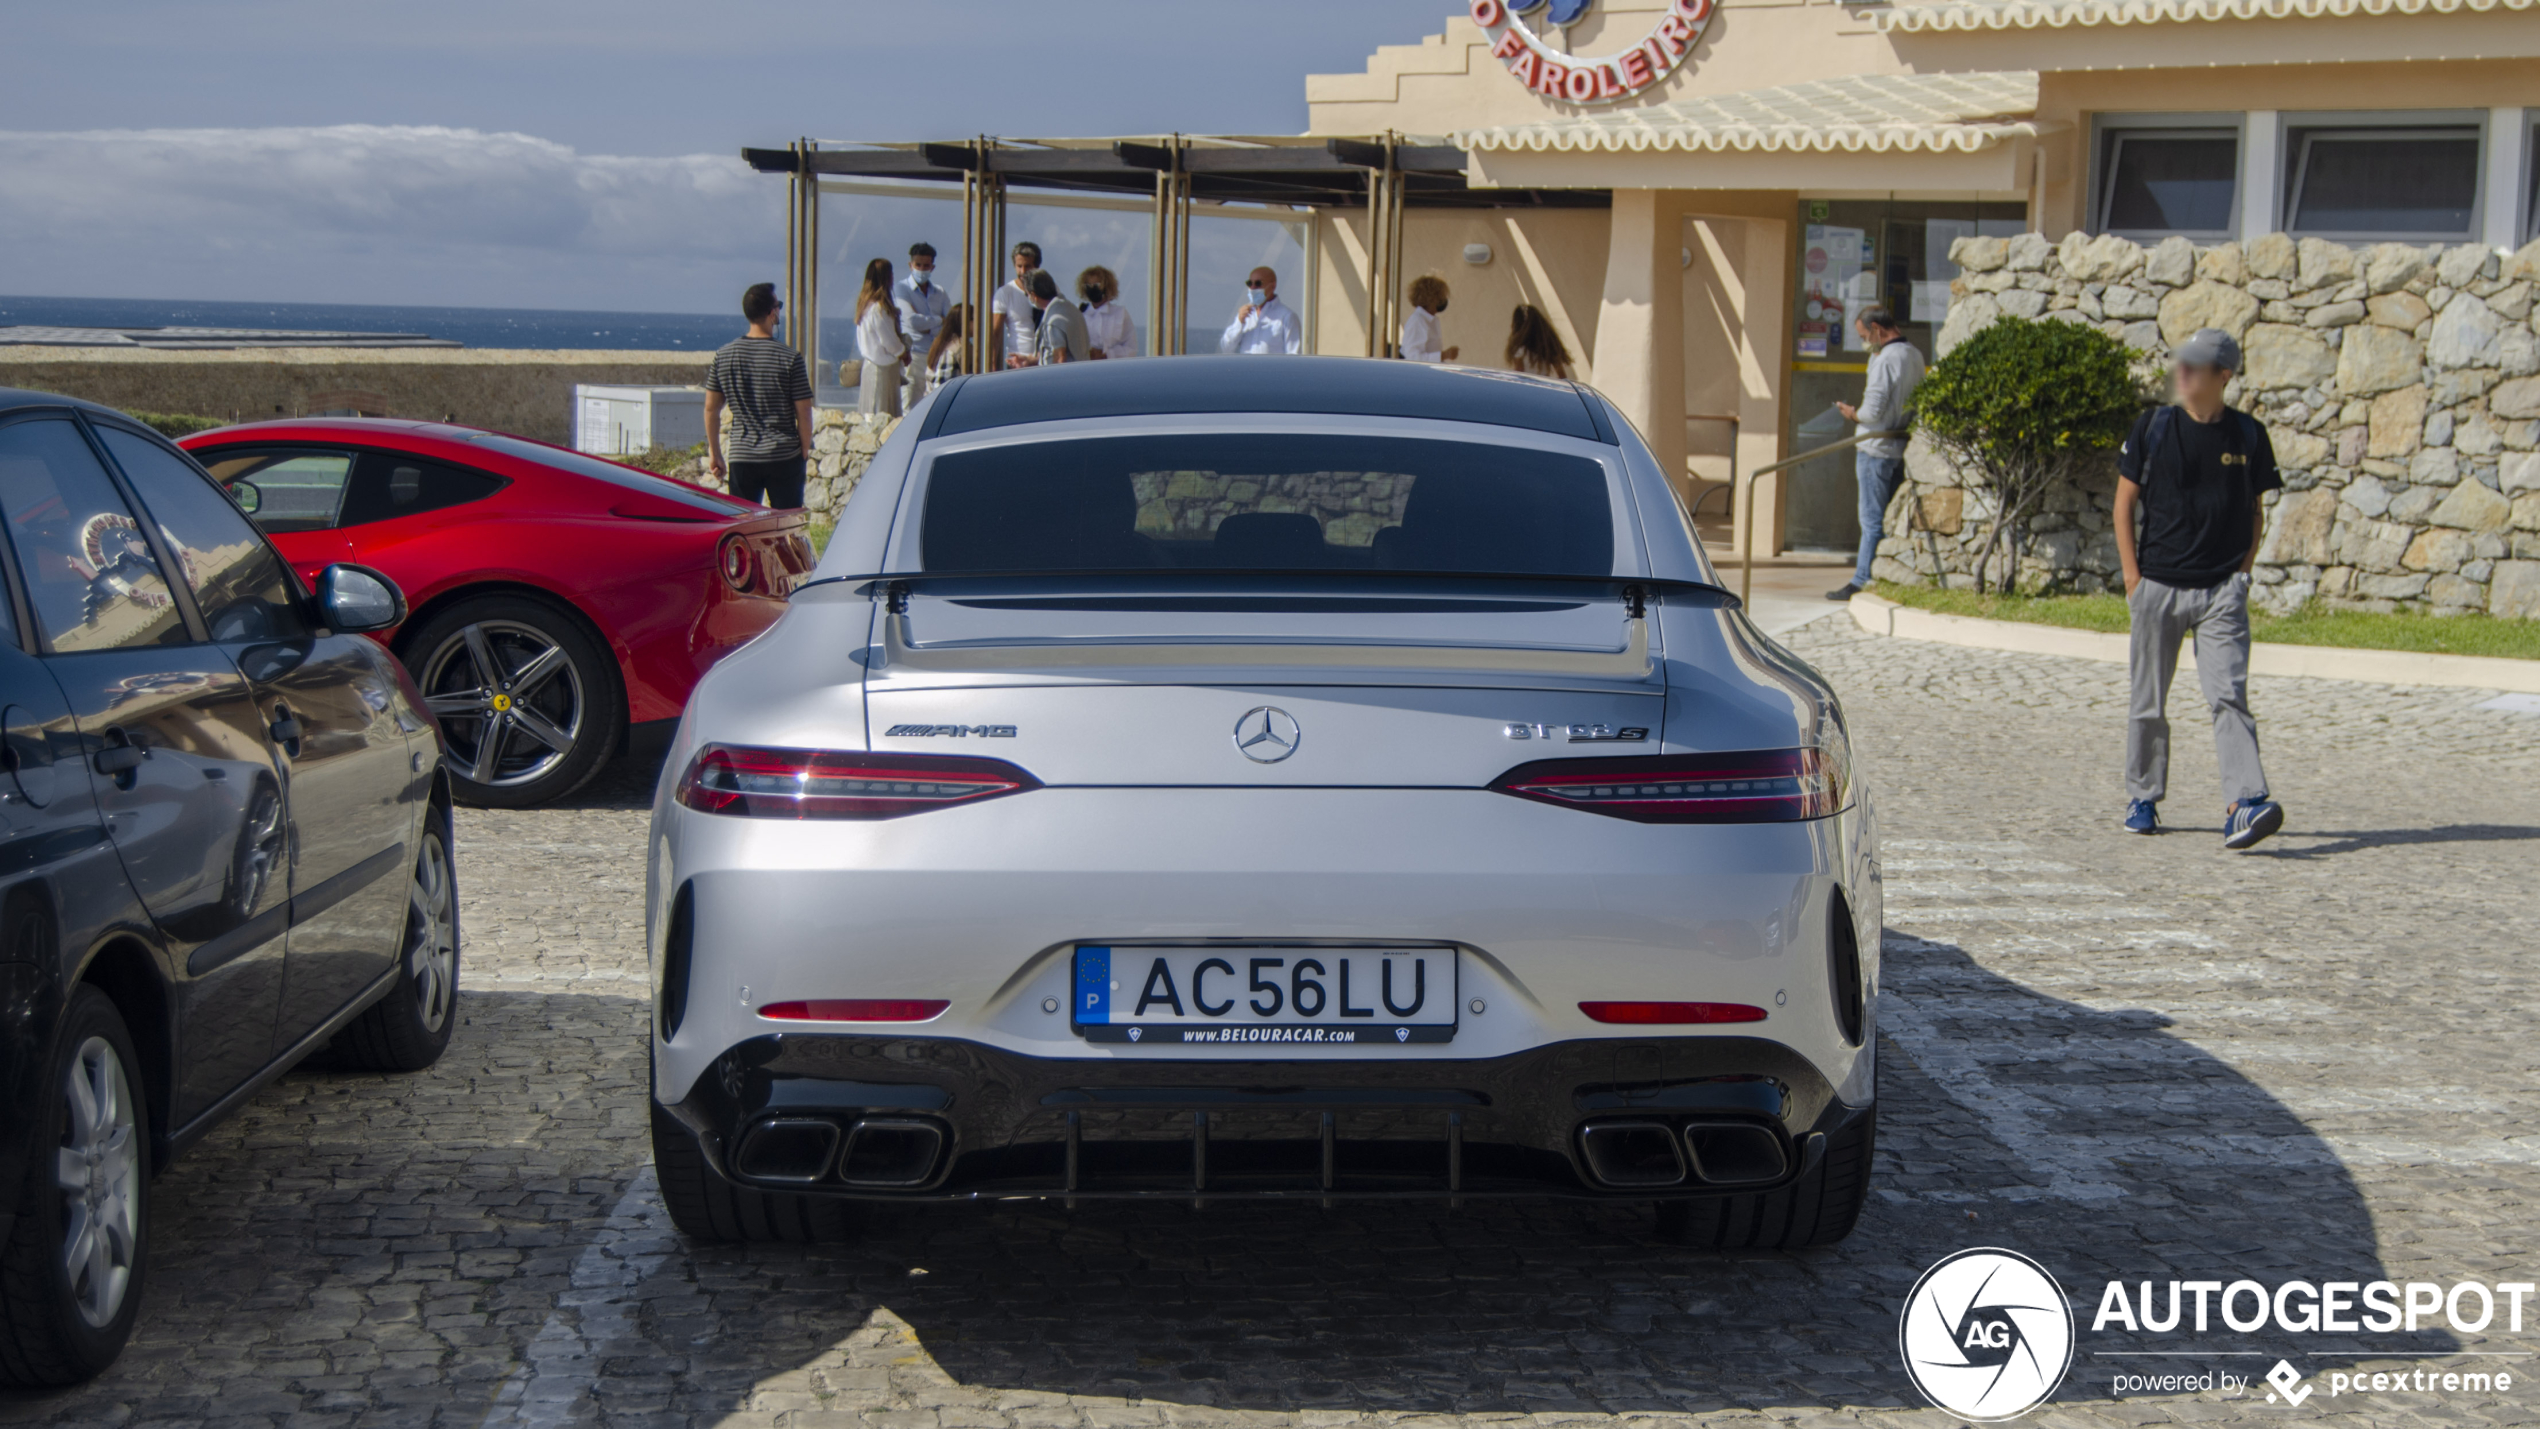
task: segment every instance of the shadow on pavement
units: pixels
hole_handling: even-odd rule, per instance
[[[519,992],[468,993],[464,1034],[438,1069],[409,1079],[294,1073],[160,1181],[161,1253],[135,1352],[98,1384],[62,1397],[0,1399],[0,1422],[93,1422],[253,1409],[308,1422],[482,1424],[526,1357],[578,1384],[571,1422],[635,1422],[746,1411],[764,1389],[804,1408],[941,1408],[944,1423],[982,1424],[1017,1391],[1247,1410],[1607,1412],[1920,1404],[1897,1365],[1897,1308],[1924,1267],[1970,1245],[2001,1245],[2035,1257],[2062,1281],[2084,1334],[2061,1400],[2105,1399],[2116,1361],[2089,1352],[2132,1348],[2351,1349],[2271,1335],[2092,1336],[2087,1329],[2105,1280],[2383,1279],[2371,1216],[2345,1167],[2288,1109],[2146,1011],[2100,1012],[2016,986],[1947,945],[1891,939],[1875,1199],[1849,1242],[1814,1253],[1702,1253],[1655,1243],[1645,1207],[1556,1203],[1410,1205],[1000,1205],[878,1209],[857,1242],[812,1247],[691,1245],[664,1234],[642,1167],[644,1005],[632,998]],[[584,1366],[535,1349],[587,1325],[607,1337]],[[2371,1336],[2378,1353],[2431,1354],[2454,1347],[2449,1335]]]
[[[2260,856],[2297,860],[2333,856],[2377,848],[2456,843],[2503,842],[2540,840],[2540,827],[2484,824],[2466,824],[2417,829],[2358,831],[2291,831],[2249,852]],[[2326,840],[2320,843],[2302,842],[2310,839]]]

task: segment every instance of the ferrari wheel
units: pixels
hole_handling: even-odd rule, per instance
[[[442,727],[455,796],[465,804],[504,808],[530,807],[565,797],[589,781],[613,753],[624,731],[625,705],[614,657],[577,616],[554,604],[527,596],[491,595],[460,601],[437,614],[405,644],[404,658]]]

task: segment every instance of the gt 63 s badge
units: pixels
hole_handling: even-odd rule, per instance
[[[1918,1390],[1937,1407],[1971,1421],[1995,1422],[2018,1418],[2050,1397],[2070,1367],[2076,1339],[2072,1313],[2059,1285],[2039,1263],[2008,1249],[1976,1248],[1954,1254],[1929,1268],[1909,1292],[1899,1328],[1904,1367]]]

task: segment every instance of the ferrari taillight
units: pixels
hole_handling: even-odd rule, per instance
[[[1646,823],[1744,823],[1812,820],[1838,812],[1844,798],[1840,765],[1816,748],[1539,761],[1512,768],[1491,786],[1495,790],[1533,800]]]
[[[736,535],[725,537],[718,558],[722,576],[734,591],[746,592],[752,589],[755,561],[747,539]]]
[[[884,819],[985,800],[1042,787],[1029,773],[1001,760],[961,756],[886,754],[717,745],[708,745],[694,757],[676,793],[681,805],[702,812],[788,819]]]

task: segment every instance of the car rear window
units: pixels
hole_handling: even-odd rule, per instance
[[[926,571],[1027,572],[1189,568],[1258,571],[1387,571],[1607,575],[1614,569],[1613,520],[1605,469],[1590,458],[1495,445],[1426,439],[1229,432],[1200,435],[1071,439],[944,453],[929,468],[919,535]]]
[[[709,516],[727,517],[753,509],[749,504],[636,469],[566,449],[493,433],[477,433],[467,439],[474,445],[682,504]]]

